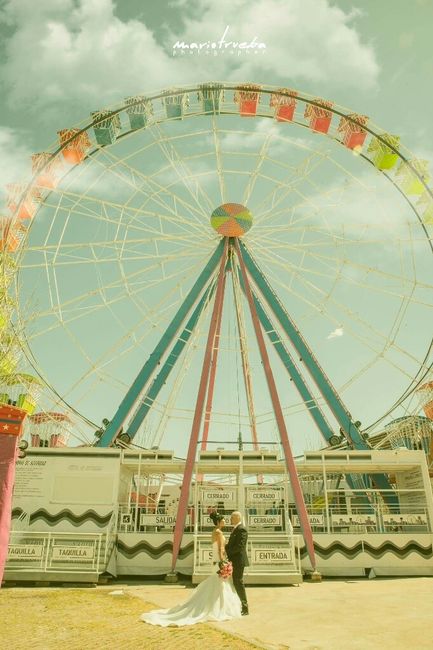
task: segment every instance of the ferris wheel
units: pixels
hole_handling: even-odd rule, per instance
[[[367,430],[391,412],[398,416],[406,398],[425,381],[432,363],[431,319],[433,198],[426,163],[405,151],[398,136],[381,131],[367,117],[339,107],[333,102],[288,89],[245,83],[207,83],[131,97],[111,108],[95,111],[83,124],[58,131],[58,144],[32,157],[33,175],[31,184],[9,186],[9,215],[2,220],[3,313],[11,314],[13,336],[25,352],[26,372],[36,372],[45,381],[44,408],[50,412],[63,401],[77,418],[93,425],[108,417],[99,433],[99,443],[110,444],[119,433],[143,447],[159,446],[163,438],[170,446],[185,449],[212,324],[214,332],[205,400],[202,442],[275,444],[275,413],[263,373],[264,363],[247,300],[253,302],[285,419],[296,451],[320,444],[321,435],[331,445],[343,436],[362,445]]]

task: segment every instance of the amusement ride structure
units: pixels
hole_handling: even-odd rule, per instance
[[[426,161],[414,158],[401,144],[398,136],[381,131],[364,115],[353,113],[326,100],[288,89],[255,84],[207,83],[131,97],[117,106],[91,113],[91,121],[62,131],[54,149],[32,156],[33,181],[9,187],[9,215],[2,218],[2,362],[0,391],[5,419],[10,408],[21,408],[33,446],[58,446],[105,418],[91,443],[95,447],[159,448],[163,436],[186,457],[173,536],[172,570],[176,565],[186,524],[191,485],[204,480],[195,470],[197,454],[215,445],[250,445],[255,451],[274,443],[281,450],[311,565],[315,568],[313,536],[295,460],[310,429],[320,434],[310,446],[370,450],[369,435],[394,414],[379,445],[400,446],[405,437],[432,461],[432,384],[431,289],[433,198]],[[385,504],[395,503],[388,474],[372,471],[356,483],[349,473],[345,478],[352,487],[382,491]],[[424,409],[423,424],[412,425],[415,393]],[[256,474],[257,485],[263,485],[264,474]]]

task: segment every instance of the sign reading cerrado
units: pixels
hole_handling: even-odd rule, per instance
[[[187,43],[183,41],[177,40],[173,47],[173,56],[179,53],[183,54],[187,52],[201,54],[199,53],[215,54],[229,52],[233,53],[236,52],[239,56],[242,52],[249,53],[253,51],[255,53],[264,52],[266,49],[266,44],[257,40],[257,35],[250,41],[236,41],[227,39],[230,26],[226,26],[224,33],[219,40],[215,41],[208,40],[201,42],[191,42]]]

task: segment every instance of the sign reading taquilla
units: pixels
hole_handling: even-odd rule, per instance
[[[73,546],[53,546],[52,551],[52,560],[71,561],[82,561],[89,560],[93,559],[94,555],[94,547],[89,545],[77,545]]]
[[[18,544],[13,544],[9,546],[8,556],[8,560],[25,559],[37,559],[42,557],[43,551],[43,546],[40,544],[32,544],[28,545]]]

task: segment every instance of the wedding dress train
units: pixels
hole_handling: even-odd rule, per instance
[[[141,615],[140,619],[147,623],[164,627],[171,626],[185,626],[207,621],[222,621],[241,617],[241,604],[233,585],[231,578],[221,579],[216,572],[217,565],[213,566],[215,572],[195,588],[191,597],[185,602],[169,609],[154,610]],[[213,556],[215,562],[218,557],[218,547],[216,542],[213,542]]]

